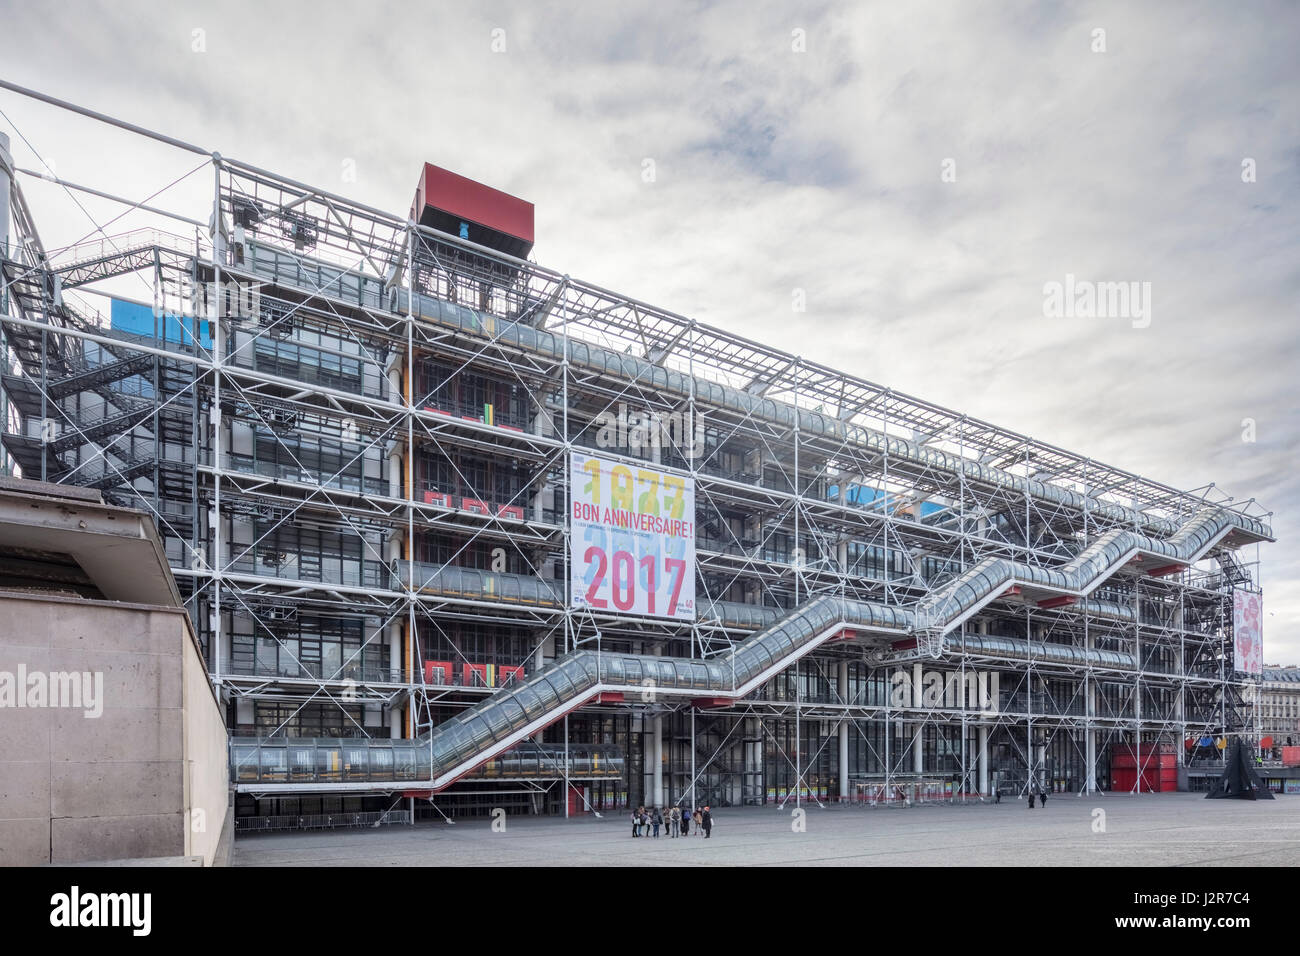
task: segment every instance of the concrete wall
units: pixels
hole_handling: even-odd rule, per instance
[[[221,712],[204,676],[186,614],[178,609],[0,592],[0,678],[20,672],[88,672],[102,674],[102,714],[92,718],[81,708],[0,706],[0,865],[26,865],[198,854],[211,861],[226,814],[227,762]],[[190,807],[204,808],[208,832],[192,833]]]
[[[185,636],[182,668],[184,679],[184,695],[185,805],[190,814],[185,855],[201,856],[206,866],[212,864],[228,818],[229,788],[229,764],[227,750],[227,731],[196,642],[191,640],[187,627]]]

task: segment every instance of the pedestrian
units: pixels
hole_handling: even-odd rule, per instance
[[[1035,795],[1032,787],[1030,787],[1028,791],[1028,808],[1033,809],[1035,805]]]
[[[682,836],[689,836],[691,828],[691,815],[684,804],[681,808],[681,832]]]
[[[1040,798],[1042,807],[1045,808],[1047,802],[1048,790],[1043,788],[1040,792]]]
[[[663,817],[660,808],[656,806],[653,809],[653,815],[651,821],[653,829],[653,838],[657,839],[660,835],[660,828],[663,823]]]
[[[696,836],[702,836],[703,818],[702,811],[697,807],[693,812],[692,817],[692,821]]]
[[[995,804],[1000,804],[1001,794],[1000,787],[995,787],[994,790]]]
[[[640,811],[639,808],[631,813],[632,831],[632,835],[635,839],[640,836]]]
[[[704,829],[706,839],[711,837],[712,821],[710,807],[706,805],[702,815],[702,822]]]
[[[675,806],[671,808],[669,815],[669,834],[670,838],[677,838],[679,835],[681,819],[681,812],[679,807]]]

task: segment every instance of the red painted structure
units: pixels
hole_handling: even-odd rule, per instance
[[[709,709],[725,707],[732,704],[733,700],[729,698],[717,697],[699,697],[692,700],[693,706],[698,709]]]
[[[447,686],[453,684],[454,667],[451,661],[435,661],[429,660],[424,662],[425,676],[425,683]]]
[[[1139,744],[1136,748],[1120,747],[1112,754],[1111,763],[1112,790],[1118,792],[1174,792],[1177,788],[1177,756],[1170,745]]]
[[[571,817],[581,815],[587,813],[587,801],[585,793],[576,785],[570,784],[568,791],[568,815]]]
[[[524,665],[513,666],[466,662],[460,662],[458,666],[448,661],[430,661],[424,661],[424,673],[425,683],[443,686],[485,687],[490,688],[509,686],[524,679]]]
[[[1154,577],[1160,577],[1182,572],[1186,570],[1186,566],[1181,564],[1171,564],[1152,569],[1148,573]]]
[[[420,176],[412,209],[412,218],[421,224],[458,237],[461,223],[467,224],[469,241],[521,258],[526,258],[534,244],[534,207],[532,203],[426,162]]]

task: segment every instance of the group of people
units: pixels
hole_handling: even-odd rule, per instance
[[[1045,808],[1047,801],[1047,790],[1031,786],[1027,791],[1028,810],[1035,808],[1035,799],[1041,801],[1041,805]],[[1002,792],[1001,788],[995,785],[993,789],[994,803],[1001,803]]]
[[[712,824],[711,809],[707,806],[690,810],[685,804],[668,808],[653,807],[648,810],[643,806],[638,807],[631,815],[633,837],[659,837],[661,827],[665,827],[668,837],[688,836],[694,826],[695,836],[711,837]]]

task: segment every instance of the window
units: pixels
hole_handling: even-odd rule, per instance
[[[361,620],[308,617],[289,622],[262,620],[253,624],[253,634],[235,634],[231,636],[231,668],[235,673],[333,680],[385,680],[389,673],[388,644],[381,631],[372,627],[370,642],[364,642],[365,628]]]

